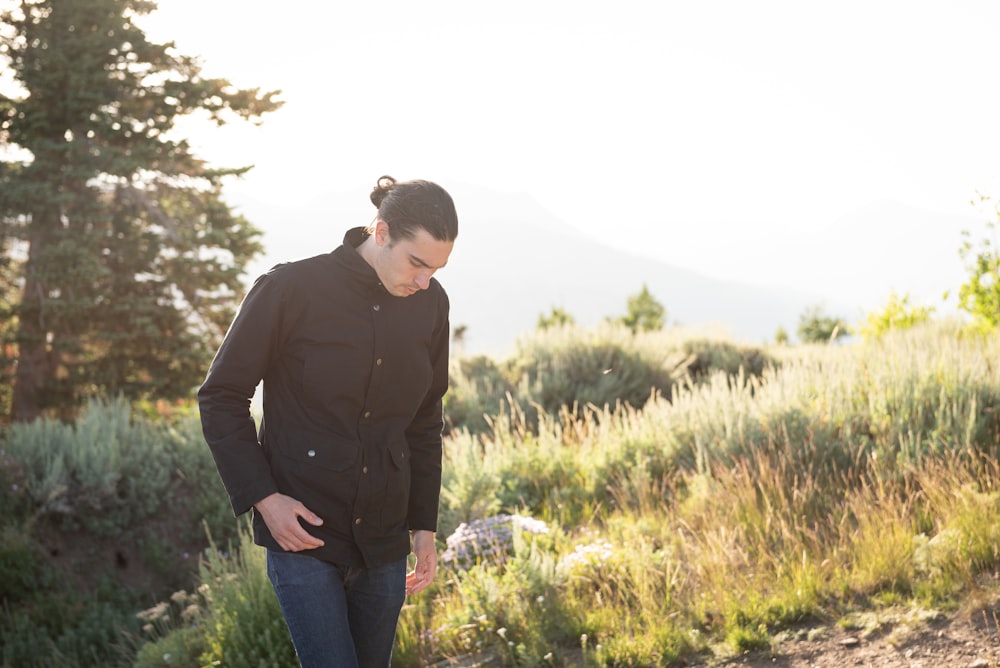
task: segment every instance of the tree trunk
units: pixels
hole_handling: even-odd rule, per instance
[[[20,304],[17,335],[18,357],[12,395],[12,419],[17,422],[29,422],[40,416],[42,411],[42,391],[50,376],[50,367],[47,349],[47,333],[44,321],[45,288],[39,279],[38,254],[44,243],[40,234],[33,234],[30,242],[24,287]]]

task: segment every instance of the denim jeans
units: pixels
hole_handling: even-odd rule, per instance
[[[273,585],[302,668],[389,668],[398,618],[405,597],[406,559],[371,569],[339,566],[307,555],[267,550],[267,573]]]

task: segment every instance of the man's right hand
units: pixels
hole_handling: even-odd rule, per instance
[[[320,526],[324,521],[294,498],[278,493],[274,493],[255,504],[271,534],[283,550],[294,552],[316,548],[324,545],[324,541],[308,533],[298,520],[301,519],[314,526]]]

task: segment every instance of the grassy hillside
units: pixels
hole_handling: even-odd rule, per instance
[[[440,528],[441,563],[436,586],[406,603],[397,640],[395,665],[422,666],[470,655],[494,665],[665,666],[771,646],[775,639],[807,626],[839,623],[859,627],[993,601],[1000,529],[998,477],[1000,338],[968,335],[956,325],[937,323],[858,345],[752,349],[678,330],[636,336],[618,330],[547,332],[524,338],[511,360],[456,360],[449,410]],[[243,524],[232,521],[192,410],[166,416],[113,404],[96,404],[77,425],[35,424],[5,432],[2,465],[4,539],[0,554],[3,666],[61,665],[295,666],[263,567],[261,551],[251,546]],[[91,546],[67,563],[66,544]],[[206,544],[206,524],[219,548]]]

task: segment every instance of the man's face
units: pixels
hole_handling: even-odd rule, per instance
[[[446,265],[455,241],[441,241],[434,238],[424,229],[419,229],[412,238],[391,238],[386,224],[379,220],[375,230],[376,242],[378,251],[373,265],[383,285],[390,294],[400,297],[406,297],[428,287],[431,278],[436,271]]]

